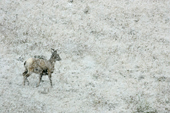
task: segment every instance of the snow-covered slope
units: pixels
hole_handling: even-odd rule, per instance
[[[19,112],[30,113],[116,113],[133,113],[141,112],[166,113],[170,112],[170,35],[170,0],[1,0],[0,3],[0,88],[0,113],[15,113]],[[51,89],[47,75],[43,77],[44,82],[38,87],[35,86],[38,82],[38,75],[34,74],[29,77],[30,85],[22,86],[23,78],[22,74],[24,70],[23,64],[26,59],[38,55],[44,55],[47,59],[51,56],[50,48],[57,48],[63,61],[56,62],[55,71],[52,76],[53,86]]]

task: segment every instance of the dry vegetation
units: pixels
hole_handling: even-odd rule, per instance
[[[103,113],[166,113],[170,112],[170,27],[170,0],[0,0],[0,7],[0,76],[0,113],[16,113],[18,112],[31,113]],[[55,64],[55,70],[53,74],[53,88],[50,89],[48,77],[43,77],[44,82],[37,89],[36,84],[38,80],[38,75],[34,74],[29,79],[31,85],[22,86],[23,79],[22,74],[24,70],[23,62],[28,58],[37,55],[43,55],[48,59],[50,56],[50,48],[58,49],[62,61]]]

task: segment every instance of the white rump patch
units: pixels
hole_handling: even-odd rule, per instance
[[[33,62],[33,58],[29,58],[27,61],[28,64],[32,64]]]

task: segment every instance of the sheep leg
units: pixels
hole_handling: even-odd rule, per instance
[[[23,73],[23,85],[25,85],[25,80],[27,79],[26,76],[26,75],[28,71],[26,69]]]
[[[42,72],[39,76],[39,84],[38,82],[37,87],[41,84],[40,83],[42,80],[43,73]]]
[[[48,79],[49,77],[51,87],[53,87],[52,84],[51,76],[52,78],[51,73],[48,69]]]
[[[27,73],[28,74],[23,75],[23,80],[24,78],[23,83],[24,87],[25,85],[25,81],[27,81],[29,86],[29,82],[27,78],[28,77],[31,75]]]
[[[25,84],[26,76],[23,76],[23,84],[25,87]]]
[[[25,87],[25,81],[27,81],[28,83],[29,86],[29,81],[28,81],[27,77],[31,76],[30,75],[30,74],[27,69],[23,72],[23,84]]]
[[[52,84],[51,75],[47,76],[49,77],[51,87],[53,87]]]
[[[27,77],[26,76],[26,80],[29,86],[29,82]]]

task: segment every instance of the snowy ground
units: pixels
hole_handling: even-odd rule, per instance
[[[170,22],[170,0],[52,0],[1,0],[0,3],[0,88],[0,113],[64,113],[141,113],[145,112],[150,113],[170,113]],[[36,85],[38,82],[38,75],[34,74],[29,77],[30,85],[22,86],[23,78],[22,74],[24,70],[23,64],[26,59],[38,55],[44,55],[47,59],[51,56],[50,48],[58,49],[61,57],[63,61],[56,62],[55,71],[52,76],[53,84],[54,88],[50,88],[50,84],[47,76],[42,77],[44,81],[37,89]]]

